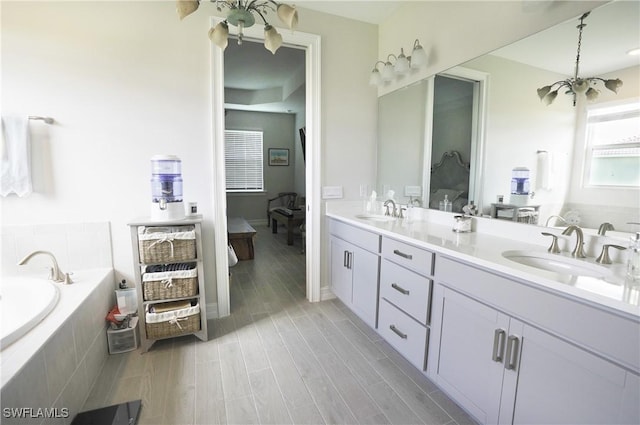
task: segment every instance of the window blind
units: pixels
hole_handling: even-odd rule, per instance
[[[227,191],[248,192],[263,191],[264,187],[263,174],[263,131],[225,130],[225,153],[226,175],[226,185]]]

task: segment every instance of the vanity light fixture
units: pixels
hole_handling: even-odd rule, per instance
[[[413,50],[411,56],[405,56],[403,48],[398,56],[392,54],[388,54],[386,62],[381,61],[377,61],[371,73],[369,83],[375,86],[385,83],[391,82],[395,76],[399,76],[406,75],[412,69],[417,69],[427,64],[427,55],[423,48],[420,44],[417,38],[414,43]],[[383,64],[382,72],[378,68],[378,64]],[[394,63],[390,62],[393,57]]]
[[[298,13],[295,7],[282,3],[278,3],[272,0],[209,0],[216,3],[217,10],[221,12],[223,7],[229,9],[226,19],[210,29],[208,35],[212,42],[223,50],[228,46],[229,24],[238,27],[237,37],[238,45],[242,44],[244,35],[243,30],[254,25],[256,19],[254,14],[260,17],[264,24],[265,48],[274,54],[282,44],[282,37],[273,26],[268,23],[265,17],[269,11],[276,12],[281,21],[290,29],[294,30],[298,23]],[[201,0],[177,0],[176,5],[178,14],[181,20],[198,9]]]
[[[581,47],[583,30],[586,25],[583,21],[589,16],[590,12],[587,12],[581,16],[580,21],[576,28],[579,30],[574,76],[537,89],[538,96],[546,105],[550,105],[558,95],[558,91],[562,88],[566,88],[565,94],[569,94],[573,96],[573,105],[576,106],[576,99],[578,94],[584,94],[587,100],[591,101],[595,100],[599,96],[600,92],[596,87],[599,82],[603,83],[606,88],[616,93],[623,83],[620,79],[605,79],[597,77],[580,78],[578,74],[579,70],[580,53]]]

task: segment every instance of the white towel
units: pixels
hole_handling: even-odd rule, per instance
[[[552,159],[552,153],[545,151],[537,151],[537,165],[536,170],[537,174],[536,179],[536,189],[541,190],[551,190],[552,174],[552,166],[553,168]]]
[[[10,116],[2,118],[1,174],[0,195],[5,197],[11,193],[16,193],[20,198],[29,195],[32,191],[30,155],[29,118],[25,117]]]

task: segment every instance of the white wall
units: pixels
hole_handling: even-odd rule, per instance
[[[217,224],[213,222],[212,174],[210,66],[209,16],[217,14],[214,3],[202,2],[200,10],[180,21],[175,13],[175,2],[2,2],[2,113],[51,116],[58,122],[51,126],[33,122],[32,127],[39,136],[33,139],[35,193],[24,200],[11,196],[2,200],[2,224],[111,221],[114,265],[118,274],[132,281],[133,264],[127,222],[133,218],[148,215],[150,198],[150,156],[160,153],[176,154],[182,159],[185,199],[197,202],[204,217],[204,252],[209,302],[216,302],[213,236]],[[301,9],[299,31],[322,35],[322,140],[323,184],[345,184],[345,194],[358,194],[357,176],[373,180],[376,119],[376,93],[368,85],[369,66],[376,57],[376,26]]]

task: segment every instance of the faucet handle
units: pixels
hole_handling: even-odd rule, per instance
[[[69,273],[65,273],[65,275],[64,279],[63,284],[69,284],[73,283],[73,281],[70,276],[70,275],[74,274],[71,272]]]
[[[552,242],[550,246],[547,251],[551,253],[559,253],[562,251],[559,249],[558,242],[558,236],[555,235],[551,233],[545,232],[541,232],[542,235],[552,237]]]
[[[397,216],[401,219],[404,218],[403,211],[405,211],[408,209],[406,208],[398,206],[400,207],[398,207],[399,211],[399,216]]]
[[[626,250],[627,248],[619,245],[613,244],[604,244],[600,256],[597,257],[596,262],[600,264],[612,264],[612,262],[609,256],[608,249],[610,247],[620,250]]]
[[[389,204],[385,205],[385,214],[383,215],[388,216],[390,216],[391,215],[389,209],[389,205],[387,205]]]

